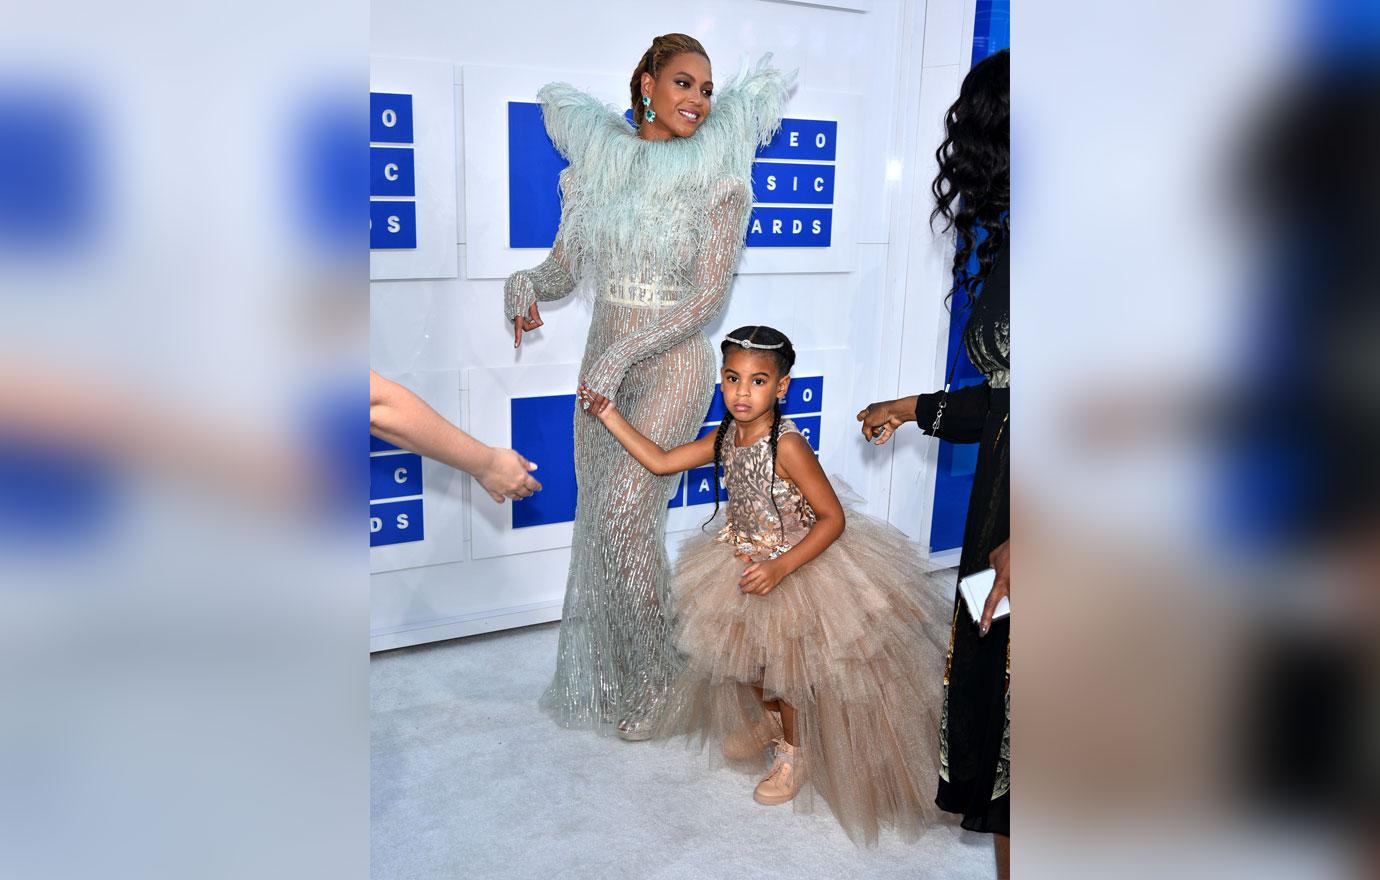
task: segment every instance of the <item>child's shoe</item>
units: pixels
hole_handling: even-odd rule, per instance
[[[769,773],[757,786],[754,793],[754,800],[763,805],[778,805],[788,802],[796,796],[804,781],[802,769],[796,765],[800,751],[782,738],[775,741],[775,760]]]
[[[745,725],[726,736],[722,744],[722,753],[729,760],[740,760],[760,759],[762,750],[774,740],[782,736],[782,731],[779,718],[775,712],[764,712],[764,718],[753,724]]]

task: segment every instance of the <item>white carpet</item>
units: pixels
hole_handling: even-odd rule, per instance
[[[371,660],[372,792],[372,876],[378,880],[457,878],[797,878],[992,878],[994,874],[991,837],[962,831],[956,823],[932,828],[914,845],[886,835],[878,847],[863,849],[850,842],[819,799],[815,814],[796,814],[790,806],[762,807],[751,799],[753,782],[735,771],[710,769],[708,759],[677,742],[631,744],[589,732],[561,730],[536,708],[537,697],[550,679],[556,651],[556,623],[377,654]]]

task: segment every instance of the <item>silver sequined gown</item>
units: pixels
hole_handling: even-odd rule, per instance
[[[716,355],[702,329],[723,310],[743,243],[751,200],[751,162],[757,146],[767,141],[779,122],[788,81],[764,62],[716,94],[710,113],[692,137],[662,142],[641,140],[616,110],[564,84],[547,85],[539,94],[547,131],[571,165],[561,174],[562,218],[555,245],[542,265],[513,274],[505,285],[505,315],[510,321],[536,301],[556,300],[579,288],[593,299],[593,315],[579,376],[595,391],[610,398],[628,421],[665,449],[693,440],[705,416],[716,374]],[[540,702],[563,726],[610,730],[613,723],[646,716],[659,702],[678,665],[670,640],[669,566],[665,548],[667,502],[679,478],[654,476],[635,461],[599,422],[576,409],[574,431],[578,500],[555,676]]]

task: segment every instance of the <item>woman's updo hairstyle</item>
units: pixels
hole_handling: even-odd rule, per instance
[[[671,58],[683,53],[692,53],[700,55],[708,61],[709,57],[700,42],[694,38],[682,33],[672,33],[655,37],[632,74],[630,82],[631,101],[634,125],[639,127],[644,121],[644,109],[642,98],[641,78],[645,72],[655,78],[659,77],[663,67]]]

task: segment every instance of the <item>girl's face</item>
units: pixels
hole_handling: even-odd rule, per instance
[[[654,79],[649,73],[643,73],[641,83],[642,93],[651,97],[651,109],[655,111],[655,119],[647,124],[650,136],[659,139],[674,137],[688,137],[694,134],[710,112],[713,88],[710,65],[705,57],[696,53],[686,52],[675,55],[664,64],[660,76]]]
[[[725,357],[721,373],[721,388],[726,408],[734,420],[741,423],[754,421],[771,413],[775,399],[784,397],[790,382],[789,376],[780,374],[775,355],[733,346]]]

